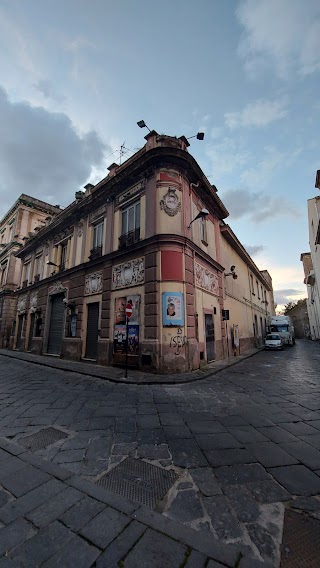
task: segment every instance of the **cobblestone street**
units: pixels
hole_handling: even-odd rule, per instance
[[[64,371],[13,358],[14,353],[1,351],[0,359],[0,470],[0,554],[10,556],[0,561],[0,566],[92,566],[161,568],[235,566],[238,551],[244,555],[239,567],[265,565],[279,566],[283,524],[286,510],[303,512],[320,525],[320,345],[300,340],[295,347],[279,352],[261,352],[213,376],[192,383],[165,385],[119,384],[70,371]],[[140,459],[174,473],[169,490],[152,510],[138,504],[130,504],[114,494],[115,510],[96,481],[128,457]],[[63,438],[41,449],[31,448],[25,438],[50,426],[66,434]],[[49,547],[50,554],[32,564],[31,550],[43,550],[44,535],[51,541],[61,538],[58,550]],[[74,561],[74,554],[79,554],[79,545],[84,550],[82,563]],[[283,555],[290,556],[290,547],[283,542]],[[208,542],[216,543],[215,554],[207,546]],[[113,534],[103,532],[107,525],[113,526]],[[201,545],[194,544],[192,534],[197,534]]]

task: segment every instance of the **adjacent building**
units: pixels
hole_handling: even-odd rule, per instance
[[[21,267],[21,260],[14,255],[24,244],[26,239],[36,235],[38,231],[50,221],[60,211],[59,207],[55,207],[47,203],[24,194],[21,194],[14,204],[0,222],[0,347],[8,347],[10,344],[10,340],[14,335],[14,326],[16,319],[16,305],[17,297],[15,292],[20,285]],[[26,278],[30,279],[28,273]]]
[[[262,343],[267,315],[274,314],[272,280],[267,271],[260,271],[225,221],[228,213],[218,194],[188,150],[189,144],[185,137],[176,138],[158,134],[153,130],[146,137],[146,145],[124,163],[110,165],[108,176],[96,185],[88,184],[83,192],[77,192],[75,201],[29,239],[17,254],[22,263],[20,288],[17,292],[16,330],[13,339],[14,348],[74,359],[94,361],[103,365],[124,364],[127,332],[129,364],[146,371],[170,373],[197,369],[208,362],[245,351]],[[127,327],[125,311],[129,304],[132,314]]]
[[[320,339],[320,197],[315,197],[308,200],[308,218],[309,236],[310,252],[302,253],[300,259],[303,263],[304,272],[305,276],[304,281],[307,287],[307,308],[309,319],[311,339],[315,340]]]

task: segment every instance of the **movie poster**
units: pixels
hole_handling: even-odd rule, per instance
[[[121,353],[125,354],[126,350],[126,315],[125,310],[128,303],[132,305],[132,315],[129,319],[128,324],[128,355],[139,355],[139,319],[140,295],[130,295],[128,296],[122,296],[115,299],[115,313],[114,336],[114,353]]]

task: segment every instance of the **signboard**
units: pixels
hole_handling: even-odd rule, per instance
[[[129,302],[126,306],[126,314],[127,318],[130,318],[132,315],[133,310],[131,302],[130,304]]]
[[[162,302],[163,324],[165,326],[177,326],[179,327],[184,325],[184,303],[183,294],[180,292],[164,292],[162,295]]]
[[[230,319],[229,314],[229,310],[226,310],[222,309],[222,320],[224,321],[228,321]]]

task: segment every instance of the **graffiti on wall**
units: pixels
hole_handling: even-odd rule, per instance
[[[181,352],[182,348],[187,344],[187,338],[183,333],[182,329],[178,327],[177,332],[176,336],[171,336],[170,343],[170,348],[173,349],[174,355],[178,356]]]

